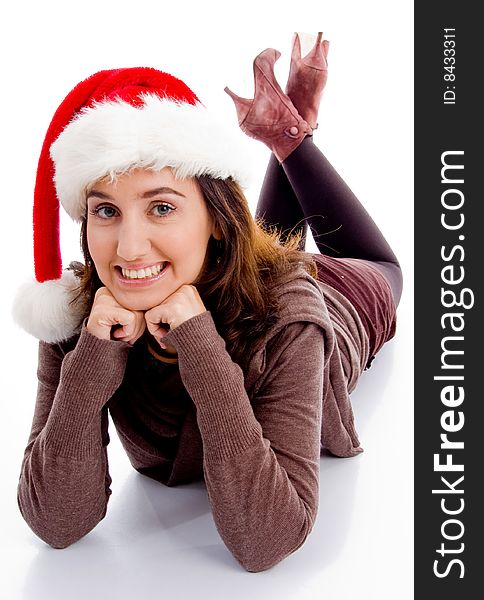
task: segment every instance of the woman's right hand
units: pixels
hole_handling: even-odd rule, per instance
[[[132,345],[140,338],[146,327],[146,322],[144,316],[144,312],[128,310],[120,305],[106,287],[101,287],[96,292],[93,305],[91,311],[86,327],[89,333],[101,339],[108,340],[116,339],[128,342]],[[112,327],[119,327],[112,331]]]

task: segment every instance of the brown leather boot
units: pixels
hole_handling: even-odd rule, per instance
[[[295,33],[294,37],[289,76],[286,88],[286,93],[290,98],[299,113],[306,121],[313,130],[317,128],[317,119],[319,106],[328,75],[327,55],[329,50],[329,41],[322,39],[323,32],[319,32],[314,46],[305,57],[301,59],[301,48],[299,35]]]
[[[239,97],[226,87],[225,91],[234,101],[238,117],[239,124],[244,133],[266,144],[281,163],[297,148],[307,134],[311,135],[312,131],[307,122],[301,117],[288,96],[283,92],[275,78],[274,71],[274,64],[280,56],[280,52],[270,48],[265,50],[257,56],[253,63],[254,79],[254,100]]]

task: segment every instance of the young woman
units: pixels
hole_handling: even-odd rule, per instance
[[[130,461],[139,472],[170,486],[204,477],[216,525],[224,543],[244,568],[256,572],[273,566],[301,546],[313,527],[318,508],[319,460],[322,445],[337,456],[354,456],[361,451],[354,425],[349,395],[363,370],[395,331],[395,311],[401,292],[401,274],[397,259],[371,218],[311,140],[326,79],[328,43],[319,35],[311,52],[302,59],[296,35],[286,95],[276,82],[272,67],[280,54],[268,48],[254,60],[255,100],[245,100],[226,90],[235,101],[241,129],[273,150],[254,221],[241,188],[243,157],[237,150],[238,141],[215,120],[184,83],[167,74],[147,68],[102,71],[79,83],[60,105],[49,128],[39,162],[34,200],[35,287],[21,290],[15,309],[16,319],[39,338],[38,393],[32,428],[21,470],[17,499],[24,519],[38,536],[55,548],[64,548],[86,535],[105,515],[111,490],[107,456],[109,411]],[[80,225],[85,264],[74,263],[62,273],[58,237],[58,201]],[[308,221],[321,254],[303,252]]]

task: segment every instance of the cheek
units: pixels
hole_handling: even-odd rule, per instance
[[[108,260],[109,252],[109,241],[105,238],[107,237],[99,234],[101,233],[95,229],[97,228],[92,228],[90,232],[88,228],[87,235],[87,244],[90,255],[98,271],[104,266],[104,262]]]
[[[97,250],[97,244],[96,235],[91,231],[88,229],[86,238],[87,242],[87,246],[91,257],[95,262],[98,251]]]
[[[193,226],[191,235],[191,239],[194,243],[196,240],[197,248],[206,247],[211,236],[212,231],[212,227],[210,222],[206,213],[201,213],[196,221]]]
[[[166,234],[159,238],[158,246],[174,259],[182,260],[184,262],[194,263],[198,261],[200,254],[205,254],[210,236],[210,231],[195,221],[195,223],[185,224],[183,228]]]

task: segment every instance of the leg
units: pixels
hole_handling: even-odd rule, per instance
[[[274,76],[273,67],[280,54],[273,49],[266,49],[254,59],[255,92],[253,100],[241,98],[226,88],[235,103],[240,126],[246,134],[264,143],[269,147],[282,168],[271,158],[256,214],[279,226],[287,234],[293,227],[304,226],[307,218],[320,252],[331,256],[355,258],[370,262],[384,274],[390,284],[396,305],[400,299],[402,283],[399,263],[382,234],[364,208],[307,135],[313,132],[306,119],[312,122],[316,119],[315,108],[318,104],[327,76],[327,45],[318,37],[315,47],[306,58],[300,59],[297,47],[292,56],[289,92],[306,83],[309,91],[298,99],[298,111],[289,97],[283,93]],[[288,186],[282,175],[283,170],[287,178]],[[296,209],[296,198],[301,210]]]
[[[307,229],[307,225],[305,221],[305,217],[297,198],[287,178],[283,168],[272,153],[268,166],[260,194],[255,216],[258,219],[262,219],[266,226],[271,225],[276,226],[281,232],[281,238],[284,242],[288,235],[301,231],[303,235],[300,248],[304,252]]]
[[[388,278],[397,305],[400,298],[402,287],[401,269],[396,257],[383,235],[362,205],[313,142],[311,137],[306,137],[300,145],[282,163],[283,170],[297,198],[305,217],[308,221],[316,244],[321,253],[336,257],[347,257],[363,259],[373,263]]]

